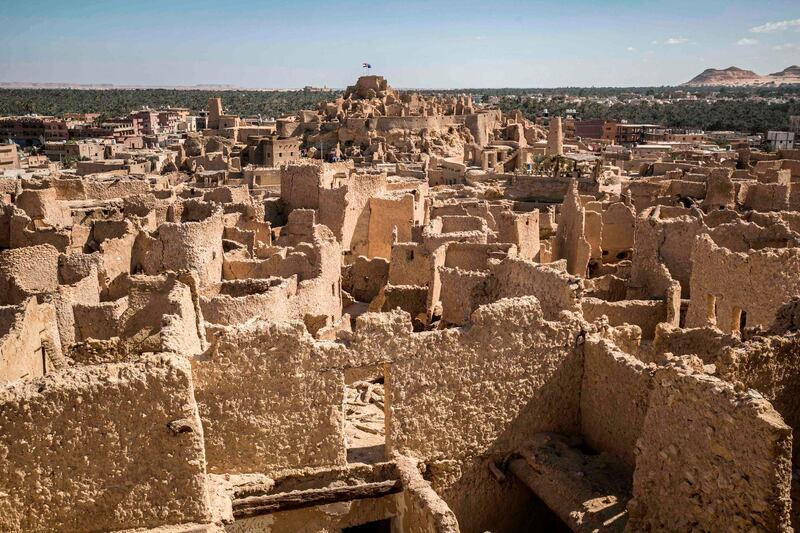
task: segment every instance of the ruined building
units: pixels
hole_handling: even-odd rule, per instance
[[[553,119],[548,128],[476,103],[468,96],[425,96],[395,91],[381,76],[360,78],[341,98],[268,124],[250,125],[212,100],[205,130],[181,134],[168,148],[127,148],[130,170],[44,168],[3,170],[0,176],[0,531],[313,532],[712,531],[791,531],[798,518],[798,447],[793,441],[800,383],[800,152],[668,152],[644,159],[620,159],[618,150],[591,151]]]

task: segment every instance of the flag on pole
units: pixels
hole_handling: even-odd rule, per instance
[[[369,69],[371,69],[371,64],[365,62],[363,63],[362,64],[362,68]]]

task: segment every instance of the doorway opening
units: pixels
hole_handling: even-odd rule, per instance
[[[345,434],[348,463],[359,463],[374,464],[385,460],[386,426],[384,386],[385,381],[383,364],[368,367],[354,368],[345,372],[345,399],[344,403],[345,425]]]

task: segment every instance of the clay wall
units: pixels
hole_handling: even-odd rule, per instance
[[[514,213],[510,211],[501,211],[497,217],[493,217],[489,220],[496,220],[498,242],[509,243],[516,245],[518,257],[533,260],[538,257],[540,246],[539,211],[535,209],[528,213]]]
[[[657,371],[637,450],[632,499],[628,506],[630,516],[628,526],[631,530],[674,531],[691,529],[737,531],[745,530],[784,531],[790,529],[791,430],[767,401],[758,395],[735,391],[732,385],[711,376],[672,368],[664,368]]]
[[[55,291],[58,285],[58,251],[50,245],[45,244],[0,251],[0,305],[13,305],[20,304],[30,296]]]
[[[297,294],[297,282],[296,277],[290,278],[272,278],[265,280],[227,280],[212,288],[208,287],[205,294],[200,297],[200,305],[204,321],[212,324],[231,325],[240,324],[252,319],[278,321],[287,319],[290,315],[289,301]]]
[[[407,242],[412,240],[411,232],[414,218],[415,206],[415,197],[411,194],[406,194],[399,197],[385,198],[381,197],[372,197],[368,200],[370,208],[367,253],[367,257],[382,257],[387,258],[391,257],[391,247],[393,240],[392,235],[396,226],[398,242]]]
[[[501,260],[509,256],[513,257],[516,256],[516,248],[513,244],[501,243],[484,244],[482,243],[466,243],[452,242],[445,245],[445,261],[444,266],[452,268],[458,268],[469,271],[484,271],[489,269],[489,260],[494,259]]]
[[[584,318],[591,323],[603,316],[607,317],[610,325],[615,326],[626,324],[632,324],[640,327],[643,340],[654,339],[656,327],[659,323],[667,321],[668,316],[667,303],[663,300],[626,300],[611,302],[596,298],[584,297],[581,301],[581,306]]]
[[[331,229],[344,250],[353,250],[356,254],[365,252],[368,245],[368,235],[370,218],[370,199],[386,190],[386,174],[353,174],[349,179],[346,185],[333,189],[319,189],[319,223],[327,225]]]
[[[200,353],[205,347],[205,333],[197,292],[196,280],[188,275],[170,276],[132,276],[128,282],[127,295],[116,302],[105,302],[94,304],[74,304],[75,335],[78,342],[90,339],[107,340],[118,336],[122,351],[133,353],[169,351],[189,355]]]
[[[55,190],[51,188],[36,190],[23,190],[15,199],[15,205],[22,210],[33,220],[39,220],[53,226],[62,227],[67,227],[72,225],[72,216],[69,208],[57,199],[57,195]]]
[[[580,311],[580,299],[583,291],[582,280],[552,267],[516,258],[508,258],[492,266],[494,282],[492,295],[494,299],[505,298],[527,295],[534,296],[538,301],[546,320],[558,320],[560,313],[564,310],[576,313]]]
[[[590,336],[584,345],[584,367],[581,394],[581,433],[589,446],[598,451],[605,451],[622,460],[632,469],[635,464],[636,443],[641,433],[648,407],[650,394],[653,387],[652,369],[636,358],[624,353],[612,343],[597,336]]]
[[[55,309],[50,305],[38,305],[35,298],[31,298],[17,306],[0,306],[0,383],[17,379],[38,377],[53,369],[54,365],[53,359],[60,354],[60,339],[56,321]]]
[[[191,371],[187,362],[177,356],[154,356],[137,363],[90,366],[69,369],[35,379],[13,381],[0,389],[0,489],[6,496],[0,500],[0,529],[7,531],[82,531],[115,530],[192,522],[201,523],[210,521],[203,447],[203,434],[192,389]]]
[[[171,271],[192,270],[197,272],[202,286],[220,281],[222,276],[223,254],[222,244],[223,222],[221,210],[217,209],[208,216],[197,220],[189,220],[181,222],[170,222],[161,224],[153,235],[141,233],[137,239],[132,260],[134,268],[141,268],[144,273],[151,275]]]
[[[319,190],[333,188],[337,176],[347,177],[353,167],[353,161],[337,163],[324,163],[313,161],[305,161],[301,163],[291,163],[281,168],[281,198],[286,207],[287,211],[300,208],[309,209],[319,209]]]
[[[20,210],[15,209],[9,220],[9,243],[11,248],[21,248],[40,245],[49,245],[61,252],[67,252],[72,245],[72,232],[69,228],[38,227],[25,213]]]
[[[285,469],[345,464],[344,429],[343,424],[344,374],[331,363],[337,358],[327,354],[326,350],[341,350],[335,346],[316,344],[300,323],[269,324],[258,322],[237,327],[222,328],[210,356],[192,360],[196,396],[203,425],[209,473],[237,473],[256,472],[268,474]]]
[[[757,325],[768,326],[774,321],[777,309],[794,296],[800,295],[800,248],[770,248],[744,253],[737,253],[718,246],[707,236],[701,236],[695,241],[692,258],[691,297],[686,317],[686,327],[715,325],[726,333]]]
[[[455,515],[419,472],[417,465],[413,460],[400,456],[395,456],[404,491],[396,496],[399,512],[395,520],[398,530],[404,533],[424,532],[429,533],[456,533],[460,531]]]
[[[639,214],[636,221],[635,240],[628,294],[629,298],[661,298],[674,281],[680,282],[682,297],[688,298],[690,294],[690,279],[692,268],[691,254],[692,250],[690,245],[696,236],[706,230],[702,220],[681,209],[668,209],[657,206],[646,210]]]
[[[444,266],[444,248],[438,248],[431,253],[424,246],[418,243],[405,243],[401,242],[393,245],[389,267],[389,283],[397,285],[406,285],[429,286],[434,278],[437,266]]]
[[[469,328],[417,333],[398,351],[397,341],[385,346],[386,352],[396,354],[386,371],[387,425],[387,446],[390,450],[420,458],[429,464],[429,479],[437,492],[452,509],[463,531],[481,531],[499,526],[488,524],[493,520],[519,525],[520,515],[495,517],[491,510],[500,506],[505,509],[516,508],[525,492],[515,492],[513,485],[499,485],[489,473],[487,461],[514,451],[534,434],[543,431],[574,433],[580,431],[579,410],[582,366],[581,357],[573,347],[580,328],[578,321],[546,322],[534,297],[526,297],[492,303],[477,311]],[[518,329],[507,328],[509,319],[518,324]],[[485,409],[486,402],[491,402],[496,408]]]
[[[459,268],[439,267],[438,272],[440,283],[440,300],[442,313],[441,318],[444,323],[450,325],[463,325],[467,323],[471,315],[479,306],[490,302],[491,298],[488,292],[488,284],[491,274],[487,272],[463,270]]]
[[[602,212],[602,237],[601,244],[604,260],[613,261],[624,259],[634,247],[634,235],[636,219],[635,210],[621,202],[615,202]]]
[[[797,396],[797,385],[800,381],[800,338],[796,333],[792,335],[769,337],[756,337],[739,346],[727,346],[716,352],[712,360],[716,365],[720,377],[728,381],[741,383],[746,387],[759,391],[780,414],[795,433],[800,429],[800,403]],[[800,441],[793,439],[793,455],[795,465],[800,457]]]
[[[357,300],[363,302],[369,302],[373,300],[387,283],[389,275],[390,265],[388,260],[381,258],[377,258],[369,259],[363,256],[359,256],[351,265],[344,276],[342,281],[344,289],[348,291]]]
[[[582,277],[586,277],[588,264],[591,252],[591,246],[586,238],[585,229],[585,210],[582,205],[578,192],[577,183],[573,180],[567,190],[558,220],[558,226],[555,239],[553,243],[553,260],[566,259],[568,273]]]
[[[557,203],[561,203],[568,193],[572,179],[567,177],[534,176],[507,174],[509,182],[506,189],[506,197],[512,200],[521,201]],[[593,194],[599,192],[599,186],[591,179],[576,180],[579,192],[583,194]]]
[[[790,185],[771,183],[762,183],[749,181],[741,184],[737,196],[737,202],[744,209],[759,211],[780,211],[789,209],[790,189]]]

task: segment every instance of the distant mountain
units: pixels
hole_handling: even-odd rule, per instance
[[[771,77],[789,77],[800,78],[800,65],[794,65],[789,67],[788,67],[782,71],[768,75]]]
[[[794,84],[800,84],[800,66],[794,65],[779,72],[764,76],[759,75],[752,71],[732,66],[725,69],[717,69],[709,68],[688,82],[684,83],[683,86],[695,87],[708,86],[760,86]]]

